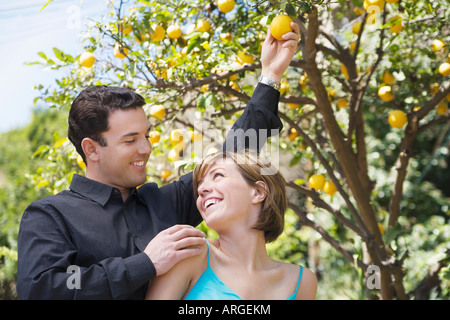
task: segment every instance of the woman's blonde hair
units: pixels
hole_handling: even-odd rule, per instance
[[[264,232],[266,242],[271,242],[277,239],[284,229],[284,214],[287,207],[287,201],[285,187],[286,182],[283,176],[278,170],[274,170],[270,163],[261,160],[260,156],[247,150],[239,153],[223,152],[219,152],[206,156],[195,168],[193,173],[194,195],[196,200],[198,196],[198,187],[199,181],[203,178],[210,166],[220,159],[232,159],[237,166],[241,175],[248,184],[264,192],[266,196],[262,203],[261,211],[258,219],[256,223],[252,228]],[[255,182],[262,181],[266,185],[267,189]],[[267,172],[272,174],[261,174]]]

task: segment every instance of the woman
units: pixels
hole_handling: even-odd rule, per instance
[[[263,163],[255,154],[246,153],[217,153],[206,157],[194,170],[194,190],[196,190],[197,206],[207,226],[216,231],[219,237],[217,240],[205,240],[202,254],[182,261],[165,274],[154,279],[149,286],[146,299],[185,299],[189,300],[242,299],[260,300],[267,299],[315,299],[317,282],[313,273],[304,267],[273,260],[268,256],[265,244],[274,240],[282,233],[284,225],[284,212],[287,206],[285,187],[285,180],[279,172],[268,175],[261,175],[262,169],[271,169],[270,164]]]

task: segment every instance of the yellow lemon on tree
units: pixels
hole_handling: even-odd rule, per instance
[[[444,76],[446,76],[450,75],[450,63],[444,62],[446,63],[442,63],[439,67],[439,73]]]
[[[391,32],[395,33],[399,33],[403,28],[403,26],[402,17],[398,15],[395,16],[389,19],[390,24],[391,22],[389,29],[390,27]]]
[[[324,192],[330,195],[331,197],[337,190],[337,189],[334,183],[330,181],[326,181],[323,188]]]
[[[154,130],[149,133],[149,139],[152,145],[153,144],[158,143],[160,140],[161,135],[160,134],[158,131]]]
[[[78,166],[84,170],[86,169],[86,165],[81,155],[78,155],[77,158],[77,162]]]
[[[443,102],[440,102],[438,106],[436,111],[439,115],[443,115],[447,113],[448,109],[448,107],[447,103]]]
[[[340,69],[341,73],[344,74],[345,78],[348,79],[349,79],[348,71],[345,65],[343,64],[341,64]]]
[[[190,132],[190,139],[192,142],[201,141],[203,137],[202,133],[199,132],[195,130],[194,130]]]
[[[373,12],[373,9],[369,7],[375,6],[378,7],[380,11],[384,9],[385,4],[384,0],[364,0],[363,5],[363,6],[365,10],[372,9]]]
[[[150,108],[149,113],[150,115],[159,119],[160,120],[162,120],[166,113],[166,110],[164,106],[162,105],[154,105]]]
[[[391,126],[398,129],[402,128],[407,122],[407,116],[405,112],[401,110],[394,110],[390,112],[388,117],[388,121]]]
[[[201,32],[207,32],[209,31],[211,26],[210,22],[204,19],[201,19],[201,20],[197,22],[196,29]]]
[[[396,78],[388,71],[390,70],[386,70],[383,74],[383,76],[382,78],[384,83],[387,84],[393,84],[396,80]]]
[[[440,51],[445,45],[445,44],[442,40],[438,39],[434,39],[436,40],[433,40],[432,45],[432,50],[435,52]]]
[[[292,20],[289,16],[285,14],[281,14],[281,15],[276,16],[272,21],[270,25],[270,31],[273,37],[278,40],[283,40],[282,36],[287,33],[293,31],[291,27],[290,26],[290,22],[291,24]]]
[[[229,33],[220,33],[219,37],[223,42],[227,43],[231,41],[232,39],[231,33],[227,32]]]
[[[172,162],[178,161],[180,159],[179,152],[179,151],[175,149],[171,149],[168,154],[168,160]]]
[[[363,21],[359,21],[355,22],[352,26],[352,32],[357,35],[359,34],[362,22]]]
[[[313,174],[308,180],[309,183],[311,188],[315,189],[317,191],[321,190],[324,188],[325,182],[325,177],[321,174]]]
[[[80,56],[79,60],[81,65],[84,67],[89,68],[95,63],[95,56],[90,52],[83,52]]]
[[[125,58],[129,51],[129,49],[124,47],[116,46],[115,46],[113,50],[113,54],[116,58],[123,59]]]
[[[250,54],[246,54],[243,50],[239,51],[237,55],[238,55],[239,60],[238,62],[243,64],[248,63],[246,64],[250,64],[254,62],[254,56]]]
[[[384,101],[388,102],[392,100],[393,100],[394,96],[391,92],[392,90],[390,86],[386,85],[387,86],[381,86],[378,91],[378,96]]]
[[[133,30],[133,28],[131,24],[125,23],[120,23],[118,26],[119,31],[122,31],[123,34],[128,34],[132,32]]]
[[[296,129],[295,128],[291,128],[291,131],[290,129],[288,137],[290,141],[294,141],[295,139],[298,135],[298,133]]]
[[[171,171],[167,169],[162,169],[160,175],[163,180],[167,179],[171,174]]]
[[[220,11],[224,13],[230,12],[234,8],[235,4],[235,0],[218,0],[218,6]]]
[[[388,3],[396,3],[400,0],[384,0]]]
[[[174,146],[180,143],[184,139],[183,135],[183,131],[179,129],[175,129],[170,132],[170,134],[169,139],[172,145],[174,145]]]
[[[339,98],[337,101],[337,106],[340,108],[347,108],[348,106],[348,100],[345,98]]]
[[[167,35],[172,39],[176,39],[180,38],[180,37],[182,33],[180,26],[176,24],[172,25],[170,25],[167,29]]]
[[[155,24],[156,25],[152,25],[153,33],[150,33],[151,40],[157,42],[161,41],[164,37],[165,35],[165,31],[163,27]]]

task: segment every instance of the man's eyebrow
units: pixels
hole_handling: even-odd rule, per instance
[[[131,132],[127,133],[123,135],[122,134],[122,138],[128,137],[130,136],[134,136],[139,134],[139,132]],[[147,134],[151,129],[151,127],[149,126],[146,132]]]

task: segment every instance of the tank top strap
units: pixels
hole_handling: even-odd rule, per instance
[[[295,296],[296,296],[298,291],[302,276],[303,268],[303,266],[300,266],[299,275],[297,284],[295,292]]]
[[[210,247],[209,241],[205,238],[208,248],[208,254],[207,267],[210,268],[210,250],[211,252]]]

